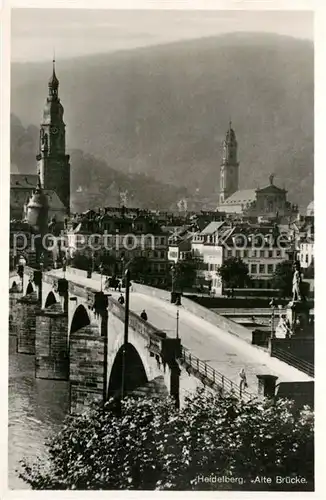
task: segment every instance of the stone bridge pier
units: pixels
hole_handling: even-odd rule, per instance
[[[38,270],[25,267],[25,274],[18,286],[21,290],[11,313],[17,336],[17,352],[27,354],[35,355],[35,376],[38,378],[70,381],[70,402],[71,412],[81,412],[94,401],[105,402],[108,398],[120,396],[124,365],[124,393],[136,392],[140,395],[144,393],[169,394],[174,397],[177,407],[180,403],[180,378],[181,370],[177,361],[181,354],[181,344],[179,339],[168,338],[165,332],[160,331],[131,311],[129,313],[128,344],[124,344],[124,328],[125,308],[110,296],[103,293]]]

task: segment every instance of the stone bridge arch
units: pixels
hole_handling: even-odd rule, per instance
[[[34,292],[36,287],[33,284],[31,280],[28,280],[25,292],[25,295],[28,295]]]
[[[68,316],[68,282],[64,279],[52,279],[48,276],[44,275],[42,282],[42,308],[45,309],[54,305],[54,304],[58,304],[61,306],[61,310],[65,312]]]
[[[70,320],[68,326],[69,328],[69,332],[68,330],[69,336],[70,336],[85,327],[90,325],[91,323],[91,319],[86,308],[83,304],[80,304],[76,306],[76,308],[72,311],[70,311],[71,317],[71,322]]]
[[[149,323],[144,321],[134,313],[130,312],[129,322],[126,367],[125,392],[132,392],[135,394],[141,394],[148,393],[153,396],[162,394],[166,395],[170,393],[171,387],[171,373],[167,363],[163,363],[160,349],[154,349],[148,333],[154,329]],[[109,300],[108,335],[107,374],[107,384],[106,399],[120,393],[122,382],[122,356],[124,341],[124,307],[113,300]]]
[[[125,359],[124,382],[124,389],[125,393],[134,391],[136,389],[142,387],[148,383],[148,379],[142,358],[135,347],[131,343],[127,343],[125,349]],[[110,375],[108,379],[108,384],[107,399],[121,394],[122,384],[123,360],[123,356],[124,346],[122,345],[116,354],[111,369]]]
[[[31,269],[26,267],[24,270],[24,273],[23,278],[18,278],[19,281],[22,282],[23,288],[23,296],[29,295],[34,292],[38,293],[38,287],[34,281],[34,270]]]
[[[52,292],[54,291],[50,291],[46,297],[45,300],[44,307],[45,309],[50,307],[58,302],[54,293]]]

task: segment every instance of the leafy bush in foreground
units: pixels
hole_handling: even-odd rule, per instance
[[[200,391],[191,396],[181,410],[176,410],[171,399],[131,398],[124,399],[120,410],[112,400],[106,404],[105,412],[100,406],[93,406],[89,412],[80,416],[68,417],[60,433],[52,438],[48,444],[49,460],[31,465],[23,460],[20,475],[33,489],[164,489],[176,490],[191,489],[195,490],[224,489],[262,489],[267,487],[254,480],[258,476],[305,477],[308,484],[299,485],[299,489],[313,489],[313,414],[310,409],[296,410],[291,401],[281,400],[274,403],[270,401],[244,403],[231,398]],[[201,476],[235,477],[244,479],[244,484],[225,482],[203,482]],[[282,484],[281,489],[285,489],[287,485]]]

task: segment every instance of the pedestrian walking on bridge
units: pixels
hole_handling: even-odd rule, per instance
[[[244,368],[243,367],[239,374],[240,382],[239,386],[240,390],[240,394],[242,394],[243,390],[247,388],[248,386],[246,375]]]
[[[140,316],[144,321],[147,321],[148,317],[147,318],[147,314],[145,310],[143,310]]]

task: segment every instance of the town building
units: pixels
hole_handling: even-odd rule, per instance
[[[308,205],[307,207],[306,214],[308,217],[314,217],[314,201],[311,201]]]
[[[298,260],[300,261],[300,265],[302,269],[308,269],[309,267],[314,265],[314,242],[308,239],[299,243],[299,251]]]
[[[305,217],[301,224],[297,223],[293,223],[296,230],[296,235],[298,251],[298,260],[300,261],[300,265],[305,274],[311,278],[315,277],[314,276],[314,221],[314,217],[311,215]]]
[[[223,250],[223,256],[225,260],[232,257],[240,258],[248,267],[252,288],[268,289],[272,288],[272,283],[271,279],[279,263],[289,259],[290,240],[287,232],[281,233],[277,225],[251,224],[243,224],[234,226],[232,232],[228,237],[224,239]]]
[[[104,209],[97,212],[90,210],[83,214],[76,215],[70,220],[66,235],[67,241],[68,258],[72,259],[78,254],[105,260],[108,255],[114,263],[114,273],[122,275],[128,263],[143,258],[147,263],[146,283],[154,285],[165,285],[169,280],[168,251],[168,235],[156,222],[151,215],[142,214],[130,216],[123,207],[118,211],[105,213]]]
[[[188,259],[192,257],[192,245],[193,231],[189,230],[190,226],[184,226],[177,229],[173,234],[168,237],[168,260],[176,264],[180,261]]]
[[[198,285],[204,289],[209,290],[212,295],[222,295],[222,283],[218,271],[221,266],[222,266],[224,257],[223,242],[233,231],[232,224],[225,221],[212,221],[201,231],[194,233],[191,244],[193,256],[202,262],[197,271],[197,279]]]
[[[249,189],[239,190],[239,176],[238,145],[235,133],[230,122],[223,145],[223,150],[222,161],[220,171],[220,187],[219,204],[216,210],[230,215],[241,214],[249,218],[258,219],[280,219],[286,217],[292,216],[298,212],[298,207],[287,201],[287,191],[279,187],[274,184],[274,175],[270,175],[268,185],[260,189]]]

